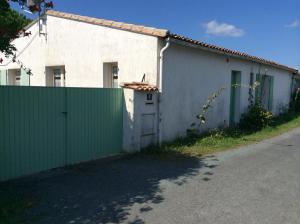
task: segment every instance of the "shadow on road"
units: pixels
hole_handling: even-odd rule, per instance
[[[183,157],[177,158],[173,160],[162,160],[145,157],[131,157],[123,159],[110,161],[99,161],[80,165],[65,169],[47,172],[47,174],[40,174],[19,180],[13,182],[17,191],[21,192],[25,195],[30,195],[34,201],[34,208],[26,212],[26,218],[29,220],[35,217],[40,217],[40,223],[118,223],[127,220],[131,207],[137,204],[141,207],[139,211],[140,214],[151,212],[152,205],[161,203],[165,200],[160,185],[160,180],[167,180],[177,185],[182,185],[188,181],[190,177],[199,174],[202,167],[210,170],[204,173],[203,181],[209,181],[213,174],[212,169],[216,166],[207,164],[203,158]],[[144,223],[144,221],[137,216],[133,223]]]

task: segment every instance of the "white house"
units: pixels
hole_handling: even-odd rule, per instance
[[[61,12],[49,10],[41,21],[35,21],[26,28],[32,35],[15,40],[14,43],[18,50],[16,59],[32,70],[32,75],[28,76],[26,72],[20,69],[20,65],[7,58],[0,67],[1,73],[1,85],[59,86],[74,87],[124,88],[125,107],[124,114],[124,150],[136,150],[153,143],[173,140],[174,138],[185,135],[187,130],[193,122],[197,121],[196,117],[209,96],[222,87],[227,88],[216,101],[213,107],[207,116],[207,124],[200,128],[207,129],[236,123],[249,104],[249,96],[255,94],[246,86],[253,85],[256,79],[263,84],[261,90],[255,93],[260,95],[266,108],[277,114],[289,104],[293,79],[298,70],[274,62],[239,52],[215,46],[174,34],[167,30],[148,27],[82,16]],[[237,88],[230,88],[231,84],[240,84],[245,87]]]

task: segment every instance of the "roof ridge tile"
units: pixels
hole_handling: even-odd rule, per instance
[[[52,16],[54,16],[62,18],[70,19],[82,22],[84,22],[96,25],[100,25],[113,28],[122,29],[120,30],[130,31],[147,35],[150,35],[164,38],[168,36],[169,31],[165,29],[161,29],[157,28],[144,26],[142,25],[138,25],[127,23],[116,21],[97,18],[72,14],[53,10],[47,10],[46,14]]]

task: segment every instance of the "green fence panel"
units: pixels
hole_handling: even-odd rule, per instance
[[[122,148],[122,116],[123,94],[122,89],[55,88],[41,87],[0,86],[0,181],[11,179],[49,169],[90,160],[96,159],[121,152]]]
[[[122,101],[123,93],[122,89],[100,89],[93,89],[69,88],[67,91],[67,131],[67,152],[68,164],[73,164],[78,162],[91,160],[119,153],[122,148],[122,141],[123,131]]]
[[[27,87],[2,86],[0,89],[0,111],[1,115],[0,128],[0,180],[4,180],[37,172],[64,165],[64,149],[65,145],[64,140],[64,125],[65,119],[61,112],[65,106],[62,97],[61,99],[62,90],[58,89],[57,90],[38,87],[31,88]]]

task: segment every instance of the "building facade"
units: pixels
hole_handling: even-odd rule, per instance
[[[246,111],[252,96],[260,96],[264,106],[277,115],[289,105],[292,88],[293,78],[297,70],[277,63],[238,52],[197,41],[184,37],[172,34],[167,30],[87,17],[54,11],[48,11],[43,19],[34,22],[27,27],[27,31],[31,32],[30,36],[17,39],[14,43],[18,50],[16,56],[17,64],[11,59],[6,59],[0,67],[0,85],[26,85],[35,86],[68,87],[115,88],[124,87],[124,149],[128,151],[135,150],[160,142],[169,141],[185,135],[192,123],[199,123],[196,117],[201,111],[202,107],[214,92],[223,89],[222,94],[217,98],[207,116],[206,124],[196,126],[201,130],[227,126],[238,122],[242,113]],[[26,71],[20,68],[20,63],[31,69],[33,75],[28,75]],[[257,80],[262,85],[257,90],[253,90],[248,87],[253,86]],[[231,86],[238,85],[237,89]]]

